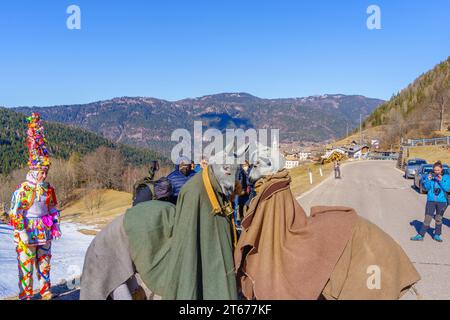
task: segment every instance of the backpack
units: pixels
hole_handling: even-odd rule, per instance
[[[163,177],[156,181],[152,180],[148,177],[135,183],[133,190],[133,207],[139,203],[147,201],[156,200],[162,200],[169,201],[169,199],[172,195],[172,186],[170,182],[167,177]]]
[[[133,206],[137,205],[139,203],[152,200],[156,200],[155,199],[154,185],[155,181],[148,177],[146,177],[136,182],[133,187]]]

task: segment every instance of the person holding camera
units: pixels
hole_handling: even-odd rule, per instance
[[[423,239],[430,226],[433,216],[435,216],[435,230],[433,239],[438,242],[444,241],[441,239],[443,216],[448,206],[448,200],[447,196],[450,189],[450,177],[443,174],[443,168],[442,163],[439,161],[434,164],[432,173],[427,176],[422,177],[422,184],[427,193],[427,200],[425,212],[425,218],[422,226],[418,234],[410,239],[414,241],[423,241]]]

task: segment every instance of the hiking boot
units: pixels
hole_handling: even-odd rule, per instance
[[[417,236],[411,237],[411,241],[422,241],[424,240],[423,236],[422,236],[419,234],[415,235]]]
[[[438,242],[443,242],[443,241],[440,235],[436,234],[437,235],[434,235],[433,239]]]

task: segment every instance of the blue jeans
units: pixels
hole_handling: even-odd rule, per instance
[[[426,205],[425,212],[425,217],[424,222],[421,229],[419,233],[422,236],[424,236],[428,230],[434,215],[435,218],[435,235],[441,235],[442,231],[442,223],[444,214],[448,206],[447,203],[440,202],[436,202],[428,201]]]

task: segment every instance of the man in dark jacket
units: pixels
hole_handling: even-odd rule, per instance
[[[168,179],[172,186],[172,191],[171,202],[176,204],[180,190],[189,179],[195,175],[195,173],[191,167],[191,162],[188,158],[184,157],[177,158],[175,170],[167,176],[167,180]]]

